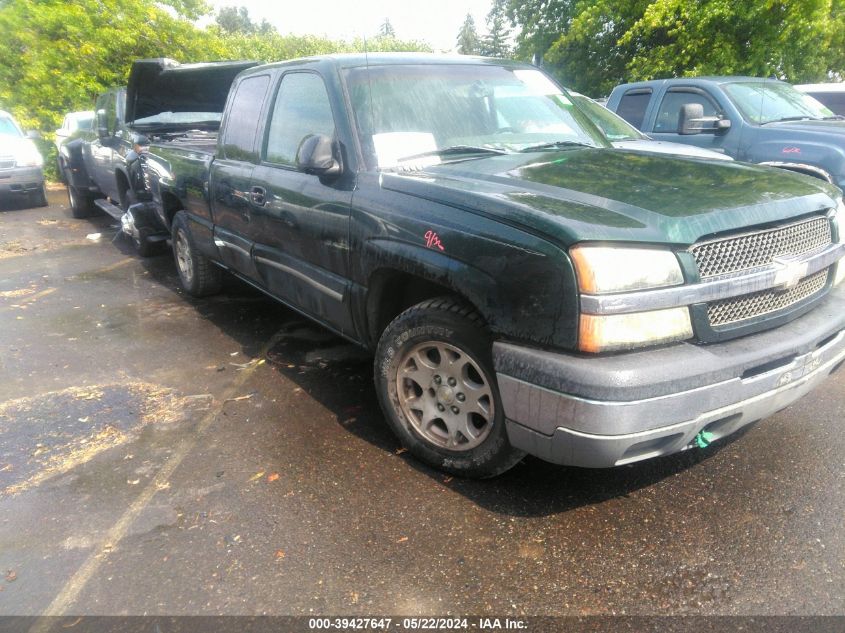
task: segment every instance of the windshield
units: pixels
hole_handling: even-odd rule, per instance
[[[0,116],[0,135],[20,137],[24,135],[17,126],[13,119],[7,116]]]
[[[572,100],[604,134],[609,141],[645,140],[649,138],[643,134],[619,116],[593,100],[581,94],[570,92],[569,95]]]
[[[80,130],[90,130],[93,128],[94,112],[80,114],[70,119],[68,127],[71,131]]]
[[[786,120],[812,119],[816,120],[833,117],[834,113],[812,97],[797,90],[791,85],[778,82],[740,82],[726,84],[724,88],[748,122],[762,124]]]
[[[389,168],[403,164],[408,159],[441,154],[443,161],[465,160],[503,152],[521,151],[553,143],[606,147],[607,143],[600,132],[557,86],[537,69],[516,69],[492,65],[429,64],[425,65],[391,65],[348,69],[346,80],[362,145],[371,167]],[[442,162],[438,156],[429,162]]]

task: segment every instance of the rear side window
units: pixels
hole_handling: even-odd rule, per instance
[[[255,140],[262,108],[269,81],[268,74],[243,79],[238,85],[237,90],[230,104],[224,131],[223,146],[223,152],[226,158],[237,160],[255,161]]]
[[[845,115],[845,92],[807,92],[812,96],[837,115]]]
[[[677,133],[681,108],[684,104],[702,104],[705,116],[715,116],[719,114],[719,110],[710,98],[700,92],[684,91],[668,91],[664,97],[659,109],[653,132],[672,133]]]
[[[637,129],[642,129],[643,122],[646,110],[653,92],[649,89],[640,89],[626,92],[621,99],[616,113]]]
[[[335,136],[335,125],[327,92],[322,78],[315,73],[287,73],[283,78],[278,91],[268,132],[266,158],[268,162],[295,167],[299,146],[305,138],[314,135]]]

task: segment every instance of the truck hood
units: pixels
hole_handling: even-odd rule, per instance
[[[800,121],[793,121],[775,122],[766,124],[760,127],[765,129],[794,132],[796,136],[804,134],[812,136],[823,136],[830,140],[835,140],[842,144],[845,144],[845,121],[841,120],[802,120]]]
[[[128,80],[125,117],[128,125],[132,126],[136,121],[168,113],[211,113],[222,114],[232,82],[239,73],[258,64],[254,61],[240,61],[186,64],[181,64],[171,59],[160,58],[138,60],[133,63]],[[167,123],[162,123],[161,128],[172,127]],[[207,127],[217,128],[213,123]]]
[[[503,222],[530,230],[564,246],[588,239],[671,244],[683,247],[713,234],[779,221],[836,206],[837,190],[821,181],[783,171],[734,162],[673,157],[612,149],[575,149],[545,153],[513,154],[437,165],[403,173],[383,172],[382,187],[497,218]]]

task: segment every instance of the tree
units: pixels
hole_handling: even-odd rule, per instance
[[[203,37],[203,32],[195,27],[192,21],[201,9],[199,3],[183,1],[162,2],[130,0],[77,0],[70,2],[59,0],[9,0],[0,7],[0,32],[5,33],[0,45],[0,103],[15,114],[25,127],[46,130],[56,129],[66,111],[91,109],[95,96],[107,88],[125,83],[132,61],[141,58],[169,56],[185,61],[220,58],[225,52],[217,39]]]
[[[384,38],[395,38],[396,36],[395,31],[388,17],[384,21],[380,26],[378,36]]]
[[[774,76],[795,83],[818,80],[841,73],[845,64],[845,0],[746,0],[741,3],[718,0],[632,0],[623,3],[612,0],[579,0],[566,20],[557,23],[562,31],[546,53],[545,59],[564,84],[591,95],[603,96],[618,83],[646,79],[704,74]],[[541,28],[521,37],[517,40],[526,43],[531,36],[537,42]],[[532,25],[547,24],[552,18],[535,19]],[[530,0],[543,4],[546,0]]]
[[[505,0],[505,12],[512,26],[518,27],[516,38],[516,56],[526,60],[531,60],[536,56],[542,58],[553,44],[567,31],[575,13],[576,0]]]
[[[467,13],[465,20],[457,36],[457,49],[458,53],[466,55],[478,55],[481,51],[481,43],[476,28],[474,20],[471,14]]]
[[[486,19],[488,33],[482,39],[480,48],[482,55],[493,57],[506,58],[511,55],[510,39],[511,31],[507,24],[506,7],[506,0],[494,0],[493,5]]]
[[[254,22],[250,17],[246,7],[225,6],[220,9],[215,18],[217,25],[227,34],[253,34],[257,33],[266,34],[277,31],[266,19],[262,19],[261,23]]]

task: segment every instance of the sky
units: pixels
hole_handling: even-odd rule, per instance
[[[251,0],[209,0],[209,4],[216,10],[224,6],[245,6],[254,22],[266,19],[282,33],[325,35],[333,39],[349,39],[359,36],[374,37],[385,18],[389,19],[398,38],[428,41],[435,51],[454,51],[458,32],[468,12],[473,16],[479,34],[485,33],[485,19],[493,0],[289,0],[285,1]]]

